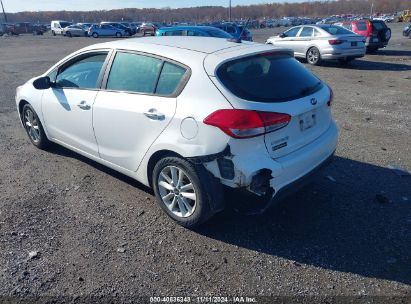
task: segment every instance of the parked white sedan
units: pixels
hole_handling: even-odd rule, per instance
[[[224,208],[223,185],[240,190],[245,190],[267,199],[267,207],[288,192],[296,191],[294,185],[308,176],[332,157],[337,145],[337,128],[331,114],[332,90],[295,60],[291,51],[249,42],[237,43],[220,39],[200,37],[156,37],[125,40],[93,45],[67,56],[42,75],[17,88],[16,101],[20,119],[32,143],[39,148],[45,149],[50,142],[57,143],[133,178],[153,188],[161,208],[179,224],[188,227],[200,224]]]

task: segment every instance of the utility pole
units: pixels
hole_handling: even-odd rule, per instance
[[[370,19],[372,19],[373,13],[374,2],[372,2],[371,7],[370,15]]]
[[[2,0],[0,0],[0,1],[2,8],[3,13],[5,21],[5,23],[9,22],[7,21],[7,17],[4,9],[3,2]]]
[[[229,0],[229,19],[230,23],[232,19],[232,9],[231,0]]]

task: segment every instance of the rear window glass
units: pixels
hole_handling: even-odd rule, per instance
[[[331,26],[322,27],[322,29],[328,32],[329,34],[334,35],[349,34],[353,34],[350,31],[340,26],[331,25]]]
[[[267,54],[243,58],[225,63],[217,69],[217,76],[226,88],[239,98],[251,101],[264,102],[283,102],[299,98],[310,95],[320,90],[323,86],[322,82],[309,71],[299,62],[295,59],[287,54]]]
[[[174,93],[181,82],[183,77],[186,72],[186,69],[182,67],[166,62],[165,62],[158,82],[156,92],[154,93],[161,95],[170,95]]]
[[[372,23],[373,27],[377,30],[385,29],[387,27],[385,23],[380,21],[373,21]]]
[[[155,88],[158,76],[160,72],[162,64],[162,60],[155,58],[137,54],[123,53],[117,53],[113,63],[111,69],[107,83],[107,89],[110,90],[126,91],[142,93],[154,93]]]
[[[229,34],[221,30],[217,30],[209,29],[211,30],[206,30],[207,34],[212,37],[221,38],[231,38],[233,37]]]
[[[367,30],[367,26],[366,22],[358,22],[357,25],[357,29],[360,31],[365,31]]]

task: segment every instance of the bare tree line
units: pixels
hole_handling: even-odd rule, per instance
[[[46,23],[52,20],[58,20],[98,22],[105,20],[126,20],[162,22],[209,22],[228,19],[228,9],[224,7],[214,6],[203,6],[199,7],[174,9],[169,8],[155,9],[140,9],[134,8],[94,11],[51,11],[29,12],[9,13],[7,16],[10,22],[35,22]],[[371,4],[374,3],[374,12],[390,13],[406,9],[411,9],[410,0],[340,0],[334,1],[328,0],[324,1],[309,1],[301,3],[277,3],[243,6],[235,6],[232,10],[232,15],[234,19],[247,19],[280,18],[285,16],[294,17],[299,16],[316,17],[345,14],[370,14]]]

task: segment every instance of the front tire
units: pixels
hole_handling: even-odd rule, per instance
[[[214,199],[219,198],[218,194],[222,193],[221,185],[213,181],[209,173],[201,166],[197,166],[183,159],[176,157],[165,157],[157,162],[153,170],[152,183],[157,200],[160,206],[167,214],[170,217],[180,225],[184,227],[194,227],[199,225],[207,220],[215,213],[212,208]]]
[[[39,118],[32,106],[30,104],[26,104],[23,108],[22,113],[22,121],[29,138],[33,145],[40,149],[46,149],[50,143],[45,133]]]
[[[92,35],[92,37],[97,38],[99,37],[98,33],[94,32]]]
[[[321,56],[319,51],[318,48],[314,47],[312,47],[307,51],[306,58],[308,63],[312,65],[320,65],[321,61]]]
[[[123,35],[119,32],[117,32],[116,35],[117,38],[121,38],[122,36]]]
[[[56,36],[56,34],[54,30],[52,32],[53,37],[54,36]]]

